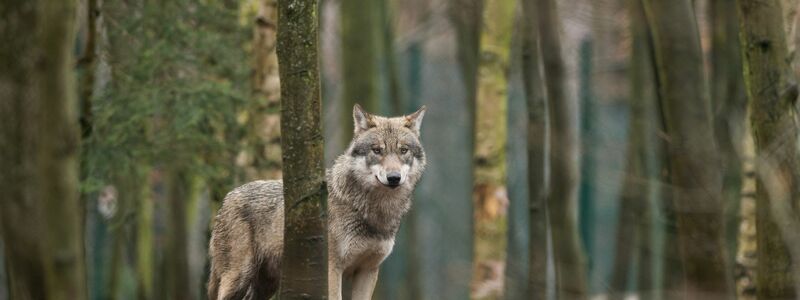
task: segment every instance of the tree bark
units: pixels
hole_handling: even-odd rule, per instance
[[[538,22],[547,94],[550,125],[550,192],[547,204],[552,235],[556,276],[557,296],[566,299],[587,298],[586,264],[578,233],[577,206],[577,186],[579,181],[578,150],[577,104],[575,99],[570,98],[567,94],[565,67],[562,57],[558,31],[560,27],[558,20],[556,3],[552,0],[538,0]]]
[[[86,293],[82,215],[78,187],[79,172],[78,153],[80,135],[73,77],[73,59],[72,54],[75,1],[63,0],[42,0],[38,1],[11,1],[0,6],[0,18],[5,21],[0,31],[4,39],[0,51],[0,63],[3,67],[0,78],[0,138],[0,182],[3,198],[0,202],[1,227],[11,299],[86,299]]]
[[[244,168],[245,181],[249,181],[261,179],[276,179],[281,178],[280,114],[280,81],[278,71],[278,61],[276,53],[277,15],[277,0],[259,0],[257,14],[253,23],[253,68],[251,100],[247,127],[246,150],[245,155],[246,161],[240,163]]]
[[[668,152],[670,157],[672,194],[676,209],[680,248],[684,265],[685,283],[684,290],[686,299],[729,299],[732,295],[731,280],[724,240],[725,233],[721,192],[721,175],[716,145],[708,142],[714,138],[707,86],[703,70],[703,60],[698,29],[690,0],[644,0],[645,8],[653,37],[662,107],[668,136]]]
[[[472,291],[473,297],[480,298],[489,296],[498,297],[502,294],[501,285],[493,284],[504,279],[501,266],[505,263],[504,257],[507,241],[506,236],[507,228],[506,199],[497,196],[498,190],[504,183],[506,171],[505,158],[507,123],[508,67],[514,16],[515,1],[501,0],[485,3],[483,14],[484,21],[480,44],[481,59],[479,63],[476,109],[476,118],[474,154],[474,188],[473,192],[474,218],[474,249]]]
[[[782,231],[796,231],[796,228],[782,228],[778,217],[771,209],[772,205],[786,206],[791,219],[797,219],[800,200],[800,162],[797,145],[796,107],[797,89],[788,60],[781,7],[779,1],[764,1],[742,0],[738,4],[742,36],[742,47],[744,58],[744,74],[749,102],[750,116],[757,155],[756,171],[758,175],[756,200],[758,264],[757,269],[757,294],[759,299],[792,299],[798,296],[796,286],[799,274],[791,274],[797,258],[790,255],[791,241],[783,239]],[[776,178],[786,191],[787,195],[769,195],[767,178]]]
[[[538,7],[536,0],[523,0],[522,5],[523,12],[522,43],[522,64],[523,84],[527,106],[528,116],[527,135],[528,181],[529,197],[528,201],[529,213],[529,265],[527,291],[530,299],[547,299],[547,238],[548,234],[547,213],[546,160],[547,126],[547,106],[544,90],[544,84],[541,72],[541,57],[539,49],[539,38],[537,18]]]
[[[279,0],[278,13],[279,26],[277,55],[280,62],[279,67],[281,82],[281,138],[283,164],[284,200],[285,224],[280,294],[281,298],[326,299],[328,295],[327,274],[328,269],[326,204],[327,190],[324,182],[323,143],[321,124],[321,107],[318,60],[318,8],[316,0]]]

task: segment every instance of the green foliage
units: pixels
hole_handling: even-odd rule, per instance
[[[244,45],[249,37],[249,29],[237,24],[238,3],[230,1],[199,1],[177,0],[164,3],[145,1],[109,1],[103,9],[108,44],[104,58],[112,70],[109,84],[94,96],[95,130],[90,138],[83,142],[89,175],[83,187],[92,191],[116,175],[124,176],[139,167],[148,165],[159,166],[179,165],[204,178],[233,178],[233,161],[237,142],[242,133],[236,118],[237,112],[244,108],[248,93],[248,61]]]

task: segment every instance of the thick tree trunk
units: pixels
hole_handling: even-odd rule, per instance
[[[75,1],[64,0],[9,1],[0,6],[0,19],[5,20],[0,32],[4,39],[0,51],[0,63],[3,67],[0,78],[0,138],[0,188],[3,196],[0,205],[2,235],[9,280],[10,298],[15,299],[86,299],[86,294],[82,214],[78,189],[79,169],[78,164],[79,130],[72,75],[73,67],[72,48]]]
[[[529,197],[528,201],[529,213],[529,263],[527,288],[529,299],[547,299],[547,238],[548,234],[547,211],[546,163],[547,125],[547,106],[545,96],[543,79],[541,75],[541,57],[539,49],[539,38],[537,18],[538,6],[536,0],[523,0],[522,4],[523,14],[522,37],[522,64],[523,84],[527,106],[528,116],[527,135],[528,181]]]
[[[721,192],[721,176],[715,143],[710,143],[714,138],[707,86],[703,69],[703,60],[698,29],[690,0],[644,0],[645,8],[654,42],[655,56],[657,64],[661,106],[664,112],[671,167],[671,182],[678,226],[680,248],[684,264],[685,284],[684,297],[691,299],[727,299],[731,297],[731,280],[724,240],[725,233]]]
[[[473,298],[498,297],[502,294],[502,284],[495,284],[503,281],[503,271],[507,226],[507,199],[497,190],[502,188],[506,172],[505,159],[507,128],[507,97],[509,56],[511,44],[511,34],[513,26],[515,1],[502,0],[487,2],[484,7],[483,18],[485,22],[481,33],[480,52],[482,57],[488,57],[479,62],[474,155],[474,190],[473,194],[474,216],[474,248],[472,294]]]
[[[341,25],[342,64],[344,83],[343,101],[344,105],[343,114],[341,118],[343,133],[342,145],[346,148],[352,138],[352,131],[346,129],[351,128],[352,108],[355,104],[360,104],[366,111],[375,112],[379,111],[379,102],[380,98],[379,81],[380,77],[379,68],[383,27],[380,18],[381,1],[388,1],[384,0],[361,1],[357,0],[342,0],[340,5]]]
[[[251,105],[248,112],[246,146],[244,155],[239,157],[245,160],[238,163],[244,168],[245,181],[249,181],[261,179],[276,179],[281,178],[280,114],[280,83],[278,71],[278,61],[276,53],[277,15],[277,0],[259,0],[257,14],[253,23],[253,46],[252,51],[253,65]]]
[[[709,12],[712,38],[711,69],[711,96],[714,119],[715,137],[721,155],[723,183],[723,197],[725,212],[726,236],[726,245],[729,252],[729,263],[735,262],[736,241],[737,237],[739,220],[738,214],[742,177],[741,155],[744,136],[747,100],[743,82],[741,51],[739,37],[739,28],[735,0],[711,0]]]
[[[555,265],[557,293],[558,297],[566,299],[587,298],[587,279],[585,258],[582,249],[578,232],[577,208],[577,186],[579,181],[578,150],[577,102],[567,95],[565,67],[563,62],[559,37],[559,24],[556,3],[552,0],[538,0],[538,21],[547,94],[550,125],[550,185],[548,203],[548,210],[553,242],[553,250]]]
[[[774,212],[773,207],[779,207],[792,219],[797,220],[800,203],[800,159],[797,146],[796,104],[797,90],[788,61],[781,6],[778,1],[764,1],[740,0],[739,6],[745,78],[756,151],[757,195],[756,194],[758,263],[757,270],[757,293],[759,299],[792,299],[798,297],[797,284],[800,274],[791,274],[797,263],[798,257],[792,257],[790,249],[799,245],[793,245],[794,241],[785,239],[785,232],[794,232],[798,229],[781,227],[785,222]],[[777,180],[786,195],[773,194],[768,188],[768,178]]]
[[[318,8],[316,0],[279,0],[278,13],[279,26],[277,54],[280,62],[281,94],[281,138],[283,162],[284,200],[285,224],[280,294],[281,298],[327,299],[328,294],[327,269],[327,227],[326,212],[327,190],[324,182],[323,143],[321,123],[321,107],[318,60]]]

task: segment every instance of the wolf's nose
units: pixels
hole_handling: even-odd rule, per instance
[[[399,184],[401,180],[401,176],[399,172],[389,172],[387,175],[387,180],[390,185],[399,185]]]

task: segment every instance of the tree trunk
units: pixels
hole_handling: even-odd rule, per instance
[[[539,38],[537,18],[538,6],[536,0],[524,0],[522,4],[523,14],[522,39],[522,68],[523,84],[527,106],[528,116],[527,135],[528,181],[529,197],[528,201],[529,213],[529,265],[527,291],[530,299],[547,299],[547,238],[548,234],[547,213],[546,163],[547,125],[547,106],[544,90],[544,83],[541,74],[541,57],[539,49]]]
[[[280,298],[326,299],[328,295],[327,272],[327,227],[326,212],[327,190],[324,183],[323,142],[321,123],[321,104],[319,82],[318,55],[318,9],[316,0],[279,0],[278,13],[279,26],[277,52],[280,63],[281,93],[281,136],[283,167],[285,226],[280,294]]]
[[[477,99],[477,90],[480,44],[480,37],[484,0],[453,0],[450,4],[450,19],[454,26],[457,42],[457,55],[462,74],[462,78],[467,95],[467,99],[468,103],[475,103]],[[470,116],[471,120],[469,124],[474,124],[476,105],[470,105]]]
[[[474,248],[472,294],[473,298],[498,297],[502,294],[502,284],[495,284],[503,281],[504,256],[507,243],[506,235],[507,229],[507,199],[497,191],[503,187],[506,172],[505,159],[507,128],[506,118],[509,57],[514,16],[515,1],[504,0],[487,2],[484,7],[483,18],[485,22],[481,33],[480,52],[482,58],[479,63],[476,109],[476,118],[473,173],[474,171]]]
[[[80,122],[81,132],[84,139],[90,135],[92,130],[92,97],[95,79],[97,51],[96,52],[97,38],[97,19],[100,13],[100,9],[98,5],[99,0],[86,0],[86,15],[87,19],[84,45],[83,54],[77,61],[77,69],[80,75],[78,89],[78,98],[80,105]]]
[[[619,217],[616,234],[616,248],[611,287],[611,299],[623,299],[628,289],[627,284],[638,252],[638,269],[637,284],[639,297],[648,298],[653,297],[653,270],[652,261],[654,248],[652,244],[653,214],[650,203],[651,182],[658,180],[656,172],[653,171],[652,136],[656,136],[655,107],[658,103],[654,93],[654,65],[649,41],[650,37],[642,5],[639,0],[628,0],[628,15],[631,21],[629,28],[632,40],[632,50],[630,58],[630,91],[629,98],[631,110],[630,114],[626,169],[620,202]]]
[[[167,186],[168,215],[167,222],[167,236],[165,253],[167,290],[168,297],[175,299],[189,299],[191,294],[188,292],[191,288],[189,284],[188,243],[187,221],[186,217],[187,211],[186,205],[189,201],[190,191],[192,184],[187,171],[178,166],[174,166],[164,172]]]
[[[480,45],[484,0],[451,0],[448,9],[450,21],[455,31],[456,45],[456,56],[461,75],[461,80],[465,94],[465,99],[464,103],[467,107],[467,120],[465,124],[471,127],[471,132],[464,145],[469,151],[469,156],[472,161],[469,166],[471,189],[474,198],[475,190],[475,163],[474,163],[477,127],[476,118],[477,112],[478,76]],[[474,227],[474,214],[479,209],[471,205],[470,209],[473,215],[473,221],[469,223]],[[470,241],[473,245],[470,252],[474,252],[474,242]],[[469,257],[475,259],[474,253],[470,253]],[[473,228],[472,237],[475,234]]]
[[[715,138],[721,155],[723,183],[723,198],[725,211],[726,237],[726,244],[729,251],[729,263],[735,262],[736,241],[738,232],[740,195],[742,180],[742,165],[741,161],[742,143],[744,136],[747,99],[744,89],[738,19],[734,0],[712,0],[709,8],[712,39],[711,68],[711,91],[712,107],[714,116]]]
[[[631,26],[634,46],[631,58],[631,94],[629,98],[630,103],[629,130],[626,166],[620,200],[616,233],[616,242],[611,289],[611,299],[623,299],[628,289],[628,280],[634,264],[636,247],[650,247],[646,242],[649,237],[645,232],[649,231],[651,227],[642,225],[650,220],[648,205],[649,191],[648,187],[649,181],[647,169],[648,151],[646,143],[648,133],[648,111],[649,101],[655,102],[653,96],[647,94],[646,86],[652,88],[652,82],[647,82],[652,78],[650,66],[646,51],[646,34],[640,6],[635,4],[630,8]],[[639,274],[640,279],[648,278],[647,280],[639,280],[640,284],[649,279],[649,274]],[[649,258],[640,257],[640,264],[647,264]],[[647,253],[642,250],[638,253]]]
[[[457,47],[457,57],[461,72],[461,76],[466,95],[466,103],[468,103],[469,117],[468,124],[472,126],[472,136],[468,146],[472,150],[471,157],[474,157],[474,147],[476,142],[474,139],[477,125],[476,120],[478,74],[480,48],[481,28],[483,21],[483,12],[484,0],[452,0],[449,10],[451,23],[455,29]]]
[[[240,163],[244,168],[245,181],[264,179],[281,179],[280,119],[280,83],[278,71],[278,61],[276,53],[277,13],[277,0],[258,0],[258,11],[253,26],[253,46],[252,50],[253,60],[252,92],[251,107],[248,112],[248,129],[244,157],[246,161]]]
[[[401,86],[400,74],[397,65],[394,43],[395,37],[393,25],[395,21],[393,10],[391,5],[388,0],[383,0],[379,2],[378,12],[381,28],[380,37],[381,45],[380,49],[383,65],[386,75],[386,82],[389,101],[389,111],[391,115],[400,115],[406,113],[407,105],[408,101],[404,96]]]
[[[154,269],[154,201],[151,191],[152,184],[150,168],[145,168],[141,174],[143,183],[140,187],[140,193],[136,204],[137,208],[136,215],[136,263],[137,299],[143,300],[148,299],[153,299],[155,295],[153,287]]]
[[[639,182],[630,182],[643,189],[635,206],[635,211],[638,221],[631,225],[637,227],[638,264],[637,280],[638,294],[640,298],[654,298],[658,287],[654,282],[656,266],[654,262],[655,248],[653,236],[656,214],[652,191],[659,179],[656,165],[657,155],[655,155],[659,125],[657,111],[658,102],[655,86],[655,65],[653,57],[651,39],[645,15],[644,9],[640,0],[626,0],[630,26],[632,50],[630,56],[630,73],[629,99],[632,103],[632,111],[630,127],[631,134],[635,133],[639,140],[640,145],[634,150],[640,157],[643,168]]]
[[[78,190],[79,168],[78,163],[79,131],[72,75],[73,67],[72,51],[75,1],[63,0],[52,0],[7,2],[0,7],[0,16],[4,21],[0,34],[5,37],[0,50],[0,64],[4,69],[0,74],[0,135],[0,167],[0,188],[3,192],[3,199],[0,203],[0,216],[6,266],[8,273],[11,299],[86,299],[86,293],[82,214]]]
[[[796,106],[797,90],[788,61],[786,41],[784,36],[782,10],[778,1],[762,1],[740,0],[739,11],[745,67],[744,77],[746,82],[750,108],[750,120],[753,130],[757,158],[756,171],[758,175],[756,200],[757,214],[757,245],[758,249],[757,292],[759,299],[792,299],[798,296],[797,284],[800,274],[791,274],[797,263],[790,253],[791,248],[798,246],[785,239],[784,232],[794,232],[797,228],[782,228],[779,216],[772,210],[772,206],[785,207],[790,219],[797,219],[800,202],[800,163],[797,146]],[[767,178],[780,179],[777,183],[789,194],[783,195],[769,193]]]
[[[341,23],[342,66],[343,70],[344,86],[343,101],[344,107],[341,119],[343,131],[342,142],[345,148],[351,141],[353,133],[345,128],[351,128],[352,108],[355,104],[360,104],[366,111],[375,112],[379,111],[380,92],[379,87],[379,62],[383,28],[380,18],[381,1],[385,0],[360,1],[356,0],[342,0],[340,5]]]
[[[654,41],[655,56],[657,64],[661,106],[664,112],[671,169],[671,182],[678,226],[680,248],[684,265],[685,282],[684,297],[691,299],[729,299],[731,295],[731,277],[727,269],[728,261],[724,241],[725,234],[721,190],[721,177],[716,146],[712,143],[714,136],[711,113],[709,109],[709,96],[703,70],[703,60],[698,29],[690,0],[644,0],[645,8]]]
[[[587,298],[586,264],[578,233],[577,206],[577,186],[579,181],[578,150],[577,102],[567,95],[565,67],[562,57],[558,31],[560,27],[556,4],[554,0],[538,0],[538,21],[547,94],[550,125],[550,193],[547,204],[552,235],[556,276],[557,296],[566,299]]]

